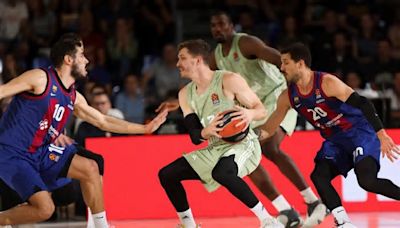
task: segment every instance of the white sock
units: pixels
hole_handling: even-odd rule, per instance
[[[188,210],[181,212],[177,212],[179,218],[182,225],[184,225],[185,228],[194,228],[196,227],[196,223],[195,223],[193,215],[191,209],[189,208]]]
[[[93,214],[93,217],[95,228],[108,228],[108,224],[105,211],[99,213]]]
[[[332,210],[332,213],[334,217],[339,224],[344,224],[342,223],[350,222],[350,219],[347,214],[345,208],[342,206],[340,206]]]
[[[305,203],[309,204],[314,202],[318,200],[318,198],[314,193],[311,188],[312,187],[310,187],[306,188],[307,189],[301,191],[300,194],[303,196]]]
[[[257,217],[261,223],[264,219],[265,219],[269,217],[271,217],[271,216],[267,211],[261,202],[259,201],[254,207],[250,209]]]
[[[87,209],[87,228],[95,228],[93,217],[91,211],[89,207]]]
[[[280,212],[284,210],[288,210],[292,208],[291,207],[290,205],[283,195],[279,195],[279,196],[275,198],[272,202],[273,206]]]

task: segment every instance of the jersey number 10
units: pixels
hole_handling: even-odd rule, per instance
[[[60,104],[56,104],[55,106],[55,110],[53,116],[53,117],[56,121],[60,121],[62,118],[65,111],[65,109],[62,105],[61,107]]]

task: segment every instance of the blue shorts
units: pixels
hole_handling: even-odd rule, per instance
[[[323,159],[327,160],[337,168],[341,175],[346,177],[348,172],[360,161],[365,157],[369,156],[375,159],[377,163],[378,167],[380,167],[380,163],[381,145],[379,140],[374,130],[369,126],[365,126],[363,127],[353,128],[345,132],[335,135],[323,142],[322,146],[315,159],[315,163]]]
[[[17,192],[23,201],[27,201],[33,194],[39,191],[51,191],[69,183],[70,179],[61,177],[60,174],[63,169],[71,160],[73,156],[77,151],[76,145],[74,144],[64,147],[59,147],[51,144],[39,148],[35,153],[24,152],[18,151],[12,147],[0,145],[0,178],[10,187]]]

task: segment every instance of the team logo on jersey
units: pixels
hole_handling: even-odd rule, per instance
[[[237,52],[235,52],[234,51],[233,56],[234,61],[239,61],[239,56]]]
[[[56,155],[52,153],[49,154],[49,159],[55,162],[58,162],[60,157],[61,156]]]
[[[317,99],[321,98],[321,94],[319,89],[316,89],[315,91],[316,97]]]
[[[52,92],[55,93],[57,92],[57,86],[53,85],[52,88]]]
[[[220,101],[218,95],[216,93],[212,93],[214,94],[211,94],[211,98],[213,105],[219,105],[220,103]]]
[[[44,130],[47,129],[49,124],[48,125],[48,120],[46,119],[42,120],[39,122],[39,128],[40,130]]]

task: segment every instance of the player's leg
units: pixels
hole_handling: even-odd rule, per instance
[[[8,225],[21,224],[34,223],[46,220],[51,217],[55,209],[55,207],[49,192],[45,191],[38,191],[31,196],[28,200],[28,203],[19,205],[7,210],[0,213],[0,225]]]
[[[160,182],[166,193],[169,199],[173,205],[183,226],[187,228],[197,227],[196,226],[193,215],[189,206],[185,190],[181,182],[184,180],[199,180],[201,179],[185,158],[181,157],[161,169],[158,174]]]
[[[101,227],[108,227],[105,211],[104,204],[103,192],[102,177],[100,173],[98,163],[94,160],[75,154],[72,159],[67,172],[67,177],[79,180],[84,200],[86,204],[91,209],[93,216],[96,228]]]
[[[332,213],[334,216],[336,221],[340,224],[349,223],[350,221],[349,217],[348,217],[346,212],[343,207],[340,197],[331,182],[336,176],[340,175],[340,173],[335,165],[330,161],[323,159],[319,160],[316,160],[315,167],[311,174],[311,178],[323,202],[326,206]],[[312,225],[304,224],[308,227],[312,227]],[[323,220],[319,221],[316,221],[317,224]]]
[[[269,199],[280,214],[277,219],[283,224],[288,227],[295,227],[302,223],[299,213],[293,209],[285,198],[276,188],[271,180],[269,175],[265,169],[260,165],[248,176],[251,180],[262,193]]]
[[[275,221],[272,217],[266,210],[262,204],[257,198],[243,179],[239,177],[239,173],[238,166],[234,159],[235,159],[235,155],[229,155],[231,156],[221,158],[216,165],[212,171],[212,175],[213,179],[226,188],[238,199],[248,207],[259,219],[261,224],[268,220],[272,228],[273,227],[284,227],[278,224],[280,222]]]
[[[400,188],[391,181],[387,179],[378,178],[379,165],[377,160],[370,156],[366,156],[366,157],[359,161],[355,165],[355,172],[359,184],[364,190],[378,194],[384,195],[385,196],[396,200],[400,200]]]

